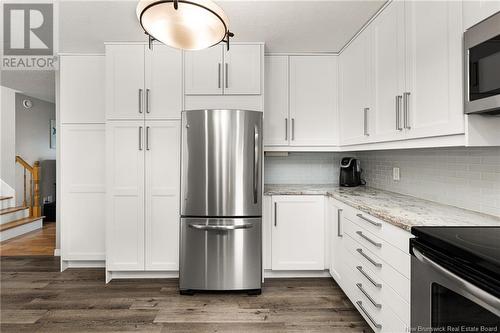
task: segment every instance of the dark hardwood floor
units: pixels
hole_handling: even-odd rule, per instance
[[[107,286],[104,282],[104,269],[69,269],[62,273],[59,272],[59,259],[55,257],[1,257],[1,332],[339,332],[373,332],[332,279],[267,279],[261,296],[248,296],[244,294],[197,294],[193,296],[181,296],[178,292],[176,279],[111,281]]]

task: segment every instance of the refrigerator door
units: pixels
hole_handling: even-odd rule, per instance
[[[250,290],[261,289],[262,272],[261,237],[261,218],[181,218],[180,247],[180,291],[191,290]]]
[[[239,110],[194,110],[182,112],[182,154],[181,177],[181,215],[193,217],[242,217],[261,216],[262,168],[262,112]]]

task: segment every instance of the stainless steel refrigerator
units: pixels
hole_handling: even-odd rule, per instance
[[[185,294],[192,293],[197,290],[244,290],[250,293],[260,293],[262,277],[262,128],[263,119],[262,112],[242,110],[191,110],[182,112],[181,205],[180,242],[180,293]]]

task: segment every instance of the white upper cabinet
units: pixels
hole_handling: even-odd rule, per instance
[[[496,0],[462,0],[463,8],[463,30],[469,29],[469,28],[492,15],[500,11],[500,1]]]
[[[185,52],[185,95],[261,95],[262,58],[263,48],[260,44],[242,44],[232,43],[228,51],[225,44],[216,46],[200,51],[189,51]]]
[[[337,124],[337,56],[291,56],[289,66],[290,70],[289,75],[290,80],[289,87],[290,93],[289,97],[290,101],[290,144],[296,146],[336,145],[338,140],[336,128]]]
[[[237,44],[235,45],[231,45],[229,51],[224,47],[225,52],[224,57],[224,94],[229,95],[243,95],[250,94],[257,95],[261,94],[261,45],[243,44]]]
[[[61,55],[60,60],[59,95],[60,123],[104,123],[105,117],[105,84],[105,58],[101,55]]]
[[[178,251],[179,245],[179,213],[180,141],[180,121],[150,121],[146,122],[145,135],[145,238],[145,270],[161,270],[165,271],[178,270],[179,255]]]
[[[144,45],[106,45],[106,114],[108,119],[143,119],[144,117],[144,68]]]
[[[272,270],[324,270],[324,196],[272,196],[273,205],[272,248]]]
[[[289,141],[288,128],[289,117],[288,112],[288,86],[289,82],[288,77],[288,56],[266,56],[265,59],[265,106],[264,129],[264,145],[287,145]]]
[[[369,84],[370,62],[370,48],[371,36],[369,30],[364,30],[344,51],[339,58],[340,63],[339,70],[339,93],[340,103],[339,116],[340,124],[339,128],[340,134],[340,144],[345,145],[360,143],[366,141],[368,137],[368,114],[370,105],[371,91],[371,84]]]
[[[149,50],[148,46],[141,44],[107,44],[106,49],[106,118],[112,120],[166,119],[180,119],[182,107],[183,94],[182,87],[182,52],[163,45],[154,45],[153,50]]]
[[[181,115],[183,97],[182,78],[182,52],[176,49],[163,45],[154,45],[153,50],[145,49],[145,85],[146,87],[144,107],[147,119],[179,119]]]
[[[106,237],[106,262],[107,270],[122,270],[127,271],[144,270],[144,183],[145,179],[144,174],[145,131],[144,126],[144,120],[140,121],[132,121],[110,122],[106,123],[106,180],[107,184],[106,201],[107,212]]]
[[[194,51],[185,51],[185,94],[190,95],[219,95],[223,94],[223,46],[219,45],[204,50]]]
[[[463,97],[462,34],[461,14],[463,9],[459,1],[437,1],[433,2],[407,1],[405,5],[406,39],[406,88],[403,100],[404,126],[407,130],[407,136],[412,138],[464,133]]]
[[[404,88],[404,3],[399,1],[395,1],[382,12],[375,20],[370,28],[372,35],[372,75],[373,79],[372,84],[373,93],[371,107],[367,112],[368,124],[367,134],[370,136],[369,141],[380,141],[396,139],[401,135],[402,129],[400,122],[400,109],[402,98],[402,92]]]

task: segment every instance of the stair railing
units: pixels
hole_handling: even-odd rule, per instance
[[[16,163],[19,163],[23,168],[23,206],[29,207],[30,217],[41,217],[40,194],[40,189],[39,185],[40,177],[40,165],[39,161],[35,161],[32,167],[29,163],[27,163],[21,156],[16,156]],[[27,171],[30,175],[29,192],[30,203],[28,206],[27,193]]]

